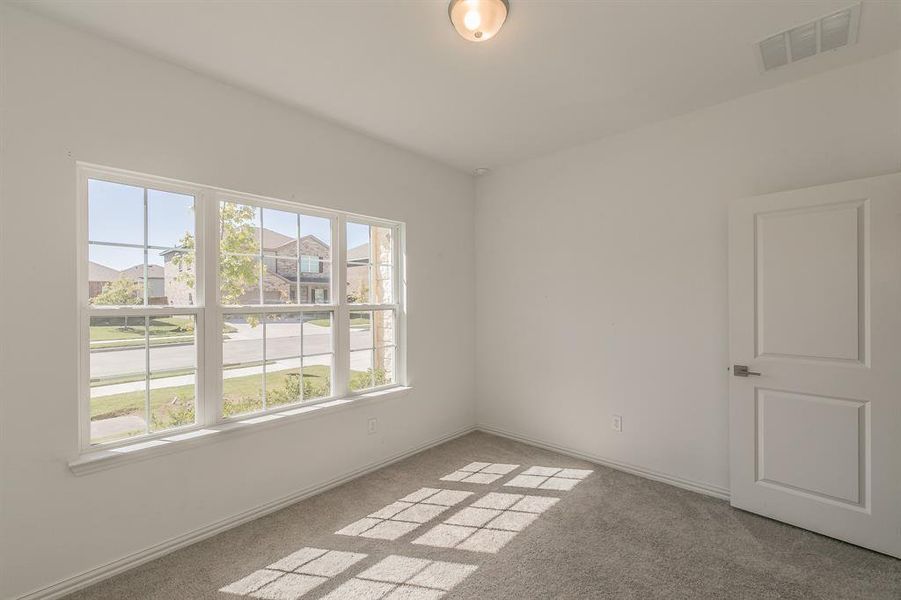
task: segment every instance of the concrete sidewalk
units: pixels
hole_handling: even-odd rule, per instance
[[[145,380],[102,386],[92,387],[90,393],[91,399],[125,393],[143,391],[145,387]],[[150,380],[150,389],[161,389],[195,384],[195,375],[181,375],[177,376],[160,378]],[[295,358],[271,362],[265,367],[268,373],[300,368],[300,359]],[[249,375],[261,374],[263,372],[262,365],[256,366],[223,370],[223,378],[227,379]],[[330,364],[330,356],[306,357],[304,361],[305,366]]]

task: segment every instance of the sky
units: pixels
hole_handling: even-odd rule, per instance
[[[89,201],[89,241],[94,242],[106,242],[144,246],[144,195],[143,188],[91,179],[88,183]],[[194,200],[192,196],[148,189],[147,206],[147,233],[149,246],[176,247],[186,233],[194,234]],[[90,244],[89,249],[89,260],[120,271],[143,263],[143,248],[128,248]],[[297,237],[297,214],[266,208],[257,208],[255,218],[256,224],[291,237]],[[324,218],[300,215],[301,236],[311,234],[331,245],[330,221]],[[369,226],[348,222],[347,231],[348,246],[352,248],[369,242]],[[164,265],[157,249],[148,251],[149,264]]]

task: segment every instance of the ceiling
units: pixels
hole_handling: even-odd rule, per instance
[[[498,166],[613,134],[901,48],[901,0],[864,1],[857,45],[807,59],[764,74],[758,68],[755,44],[768,36],[850,5],[853,0],[664,1],[512,0],[509,20],[495,39],[478,45],[459,38],[449,22],[445,0],[153,1],[34,0],[26,6],[227,82],[287,103],[464,170]]]

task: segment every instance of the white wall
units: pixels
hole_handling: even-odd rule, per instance
[[[2,496],[0,598],[13,598],[470,426],[474,421],[474,332],[466,317],[474,312],[472,178],[422,158],[184,70],[8,6],[1,7],[2,63],[0,262],[2,308],[0,312],[0,411]],[[76,452],[76,399],[75,160],[86,161],[405,221],[408,235],[409,373],[414,390],[409,396],[275,428],[77,478],[66,467]],[[379,418],[379,434],[366,436],[366,419]]]
[[[896,53],[538,159],[501,169],[478,181],[476,213],[477,315],[477,423],[723,491],[728,486],[727,345],[727,202],[735,198],[892,172],[901,169],[901,53]],[[615,434],[609,425],[613,413],[624,417],[624,432]]]
[[[464,428],[476,419],[472,392],[478,388],[478,423],[681,479],[723,489],[728,484],[726,234],[726,205],[733,198],[890,172],[901,169],[901,52],[498,171],[478,182],[474,235],[471,179],[425,159],[0,3],[0,176],[0,598],[13,598]],[[409,266],[409,371],[414,391],[409,397],[304,421],[77,478],[65,466],[76,453],[75,193],[74,161],[80,160],[407,221]],[[473,284],[478,298],[475,333],[455,319],[475,311]],[[364,424],[371,415],[379,418],[380,434],[367,437]],[[609,416],[624,415],[624,433],[610,431]]]

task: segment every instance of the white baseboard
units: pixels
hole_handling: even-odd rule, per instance
[[[339,476],[331,480],[313,485],[284,497],[230,517],[169,540],[29,593],[18,597],[17,600],[54,600],[89,586],[167,554],[283,508],[418,453],[469,433],[475,430],[473,425],[430,441],[414,448]]]
[[[728,501],[730,497],[730,489],[710,484],[693,481],[625,463],[597,456],[541,440],[511,432],[491,425],[479,424],[476,428],[481,431],[583,460],[677,487]]]

